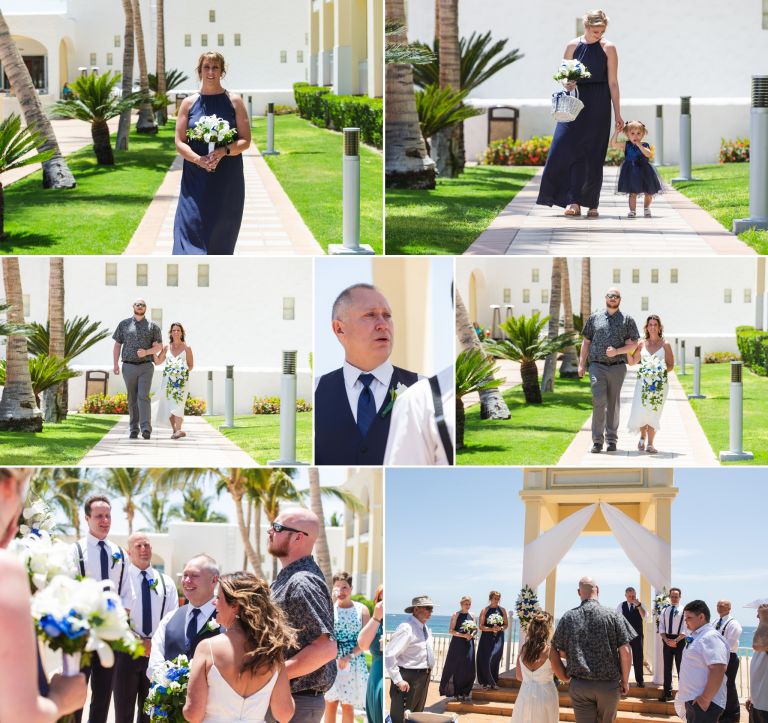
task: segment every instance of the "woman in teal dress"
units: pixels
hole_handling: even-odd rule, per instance
[[[383,585],[377,588],[374,598],[375,606],[373,616],[361,631],[358,637],[358,645],[362,651],[370,650],[372,658],[372,663],[369,673],[365,706],[368,723],[383,723],[383,717],[383,614]]]

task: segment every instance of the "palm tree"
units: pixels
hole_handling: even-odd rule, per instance
[[[463,350],[478,349],[486,354],[471,322],[461,296],[457,289],[456,294],[456,332],[457,338]],[[511,415],[507,404],[497,386],[492,387],[485,387],[479,390],[481,409],[480,415],[482,419],[509,419]]]
[[[105,468],[107,469],[94,471],[94,479],[100,483],[106,493],[113,497],[123,498],[123,508],[128,524],[128,530],[129,536],[133,531],[133,523],[139,500],[144,494],[152,488],[155,474],[152,470],[135,468]]]
[[[40,406],[40,395],[47,390],[63,383],[69,379],[81,374],[69,368],[65,359],[55,356],[39,356],[28,358],[28,365],[35,402],[38,407]],[[0,386],[6,382],[7,360],[0,360]]]
[[[466,91],[454,91],[451,87],[441,88],[434,84],[416,92],[416,103],[420,127],[428,152],[432,152],[428,139],[432,138],[432,142],[441,142],[445,146],[441,152],[445,163],[451,165],[451,161],[444,156],[450,153],[451,135],[447,135],[465,120],[483,112],[479,109],[461,105],[466,95]],[[442,169],[437,171],[442,174]]]
[[[92,321],[87,315],[82,317],[77,316],[73,319],[66,320],[64,326],[64,358],[70,361],[83,353],[101,340],[110,336],[110,330],[106,328],[100,328],[103,322],[97,321]],[[28,338],[29,353],[33,355],[48,355],[50,350],[50,324],[43,325],[33,321],[30,325],[31,331]]]
[[[393,38],[396,36],[402,36],[405,28],[403,24],[392,22],[385,22],[385,64],[409,64],[413,65],[433,62],[435,58],[431,50],[417,43],[409,43],[396,42]]]
[[[46,116],[28,70],[18,49],[10,35],[10,31],[0,9],[0,63],[18,100],[28,128],[33,131],[40,133],[44,141],[39,150],[40,153],[51,152],[45,159],[38,156],[37,161],[42,161],[43,173],[43,187],[58,189],[76,187],[76,182],[61,153],[51,124]]]
[[[93,492],[93,483],[85,479],[85,470],[81,468],[49,468],[38,471],[33,478],[30,486],[31,490],[51,508],[61,510],[67,521],[66,528],[74,533],[75,538],[79,540],[81,531],[80,512],[85,500]]]
[[[129,96],[133,91],[134,43],[134,24],[132,0],[122,0],[125,22],[123,47],[122,96]],[[131,109],[127,108],[120,115],[116,144],[116,150],[128,150],[131,119]]]
[[[133,4],[134,32],[140,75],[140,92],[141,102],[137,124],[137,132],[142,133],[157,133],[158,129],[152,109],[150,98],[146,57],[140,7],[140,0],[132,0]]]
[[[227,515],[211,510],[214,499],[212,496],[206,496],[203,489],[197,486],[188,486],[183,496],[182,513],[182,518],[184,521],[218,523],[224,523],[228,521]]]
[[[48,324],[49,332],[49,354],[64,359],[65,355],[64,286],[64,257],[50,257],[49,262]],[[64,394],[65,384],[59,383],[46,389],[43,396],[43,405],[44,421],[58,423],[67,418],[67,410]]]
[[[167,91],[165,67],[164,4],[164,0],[157,0],[156,11],[157,39],[156,46],[156,93],[158,97],[165,97],[167,102]],[[164,107],[160,109],[157,115],[157,122],[164,125],[167,121],[167,103]]]
[[[507,336],[507,340],[486,342],[486,350],[494,356],[520,362],[523,392],[527,404],[542,404],[542,398],[536,362],[575,343],[577,335],[562,334],[552,339],[540,335],[550,317],[541,318],[537,312],[529,318],[524,316],[507,318],[500,326]]]
[[[561,262],[561,286],[563,306],[564,322],[564,333],[571,333],[575,332],[572,302],[571,298],[568,260],[565,256]],[[575,346],[569,346],[564,349],[561,366],[559,372],[560,378],[578,378],[578,357],[576,351]]]
[[[393,187],[428,189],[435,189],[435,163],[429,158],[419,125],[413,86],[413,72],[411,64],[395,63],[386,66],[385,150],[386,186]],[[387,23],[403,29],[391,38],[397,44],[406,45],[404,0],[386,0]]]
[[[0,319],[0,336],[4,337],[13,334],[22,334],[26,335],[31,329],[31,327],[25,324],[12,323],[6,320]],[[6,314],[11,307],[10,304],[0,302],[0,315]]]
[[[591,313],[591,260],[588,256],[582,258],[581,273],[580,315],[584,324]]]
[[[142,499],[139,504],[138,508],[142,515],[150,525],[150,531],[160,533],[167,532],[169,522],[174,519],[181,519],[182,515],[180,508],[176,505],[169,505],[167,494],[160,486],[156,485],[152,490],[149,496]]]
[[[331,568],[330,556],[325,526],[322,498],[319,476],[319,471],[317,467],[310,467],[308,471],[308,475],[310,499],[310,508],[320,521],[319,526],[319,535],[316,543],[315,550],[317,561],[329,588],[332,589],[332,580],[333,574]]]
[[[548,339],[553,339],[559,334],[561,298],[561,269],[562,257],[554,257],[552,262],[549,307]],[[555,351],[547,356],[542,377],[541,390],[545,392],[554,392],[554,378],[557,356]]]
[[[74,118],[90,123],[94,151],[99,165],[114,165],[114,157],[110,140],[110,131],[107,122],[135,104],[138,95],[132,94],[118,98],[112,91],[121,79],[121,74],[109,72],[103,75],[80,76],[72,85],[73,98],[56,102],[50,111],[59,117]]]
[[[28,128],[21,128],[21,120],[18,115],[12,114],[0,122],[0,173],[44,160],[51,157],[53,152],[49,150],[42,150],[45,140],[39,133]],[[0,241],[6,236],[4,229],[4,193],[2,184],[0,181]]]
[[[460,54],[458,22],[458,0],[436,0],[436,21],[435,34],[439,39],[439,87],[444,90],[461,91]],[[440,177],[455,178],[462,172],[464,167],[464,159],[459,156],[459,131],[462,125],[458,122],[438,131],[432,141],[436,144],[434,155]],[[457,106],[461,107],[462,98],[458,101]]]
[[[165,72],[165,93],[169,92],[185,82],[189,79],[189,76],[177,69],[170,69]],[[158,79],[156,75],[148,72],[148,77],[149,89],[154,93],[159,92]]]
[[[473,392],[478,392],[482,397],[483,391],[496,390],[503,379],[494,378],[497,372],[496,361],[485,353],[481,348],[465,348],[460,353],[456,361],[455,369],[456,379],[456,450],[462,449],[464,445],[465,412],[462,397]]]
[[[29,369],[26,337],[15,333],[8,336],[6,352],[7,369],[5,382],[0,400],[0,430],[38,432],[42,430],[42,414],[36,404]],[[4,287],[10,307],[7,312],[8,321],[13,324],[23,324],[23,295],[18,257],[6,257],[2,259]]]

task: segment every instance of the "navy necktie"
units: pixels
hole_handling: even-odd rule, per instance
[[[142,632],[146,637],[150,637],[152,633],[151,591],[146,569],[141,572],[143,578],[142,583]]]
[[[718,622],[715,629],[719,631],[721,627],[723,622],[723,618],[721,617],[718,621]]]
[[[359,375],[359,379],[363,385],[363,388],[358,399],[357,414],[357,425],[363,437],[365,437],[376,415],[376,410],[375,401],[370,386],[374,378],[373,374],[367,373]]]
[[[188,650],[191,650],[191,646],[197,635],[197,618],[200,612],[200,608],[193,608],[191,612],[192,614],[188,623],[186,631],[186,641]]]
[[[101,547],[100,556],[101,579],[105,580],[109,579],[109,557],[107,551],[105,542],[102,540],[97,543]]]

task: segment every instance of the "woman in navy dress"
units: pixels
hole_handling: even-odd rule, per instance
[[[469,612],[471,604],[471,597],[465,596],[460,599],[460,611],[453,614],[449,627],[449,631],[452,637],[444,664],[439,690],[441,695],[451,697],[457,700],[463,700],[470,696],[475,678],[475,656],[474,633],[467,633],[462,630],[462,625],[467,621],[475,622],[474,616]]]
[[[227,92],[220,83],[227,70],[223,56],[216,52],[206,52],[199,57],[197,72],[202,84],[200,92],[184,99],[180,107],[176,125],[176,148],[184,160],[179,201],[174,223],[173,255],[233,255],[242,219],[245,192],[242,154],[251,144],[251,134],[248,113],[240,96]],[[187,130],[193,128],[203,116],[215,115],[229,122],[230,128],[237,129],[236,139],[229,144],[218,146],[210,153],[207,142],[187,139]]]
[[[597,217],[603,174],[603,169],[610,133],[611,104],[614,112],[616,129],[622,129],[625,123],[621,117],[617,68],[618,64],[616,46],[603,38],[609,19],[601,9],[584,15],[584,35],[571,41],[566,48],[563,58],[580,60],[592,76],[575,82],[564,82],[565,88],[570,91],[576,87],[585,106],[573,122],[558,122],[542,177],[537,203],[542,205],[566,207],[565,216],[581,216],[581,207],[588,207],[588,217]]]
[[[481,633],[477,651],[477,681],[485,688],[498,688],[499,671],[504,645],[504,631],[509,625],[507,613],[505,609],[499,605],[501,593],[497,591],[491,591],[489,595],[489,605],[482,610],[479,620],[479,629]],[[501,625],[494,624],[488,619],[493,615],[500,615],[503,621]]]

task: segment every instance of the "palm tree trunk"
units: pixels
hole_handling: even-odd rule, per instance
[[[253,507],[254,505],[253,500],[249,497],[248,502],[246,525],[246,532],[250,540],[250,535],[252,523]],[[244,551],[242,567],[244,571],[247,567],[247,556]],[[258,575],[258,571],[253,571],[256,572]]]
[[[458,290],[456,290],[456,332],[458,340],[463,349],[483,348],[469,318],[468,313]],[[481,419],[509,419],[511,415],[508,407],[499,389],[495,387],[490,389],[483,390],[479,393],[481,405]]]
[[[122,0],[125,21],[122,81],[122,95],[126,96],[132,92],[133,84],[134,50],[134,21],[132,0]],[[131,111],[129,108],[120,115],[116,144],[116,150],[128,150],[129,144],[129,135],[131,120]]]
[[[65,358],[64,288],[64,257],[50,257],[49,262],[48,322],[49,326],[49,337],[48,354]],[[67,411],[65,404],[65,389],[68,383],[64,381],[43,391],[43,409],[45,422],[58,423],[66,419]]]
[[[458,18],[458,0],[436,0],[440,3],[439,18],[439,27],[435,28],[439,39],[439,84],[441,88],[449,87],[457,91],[461,89],[461,81]],[[460,124],[440,130],[432,139],[432,154],[436,163],[438,174],[444,178],[456,178],[463,170],[463,164],[458,156]]]
[[[320,489],[319,472],[316,467],[310,467],[309,471],[310,508],[319,519],[319,535],[315,547],[315,552],[317,559],[318,565],[322,571],[329,589],[332,589],[332,574],[329,550],[325,527],[325,522]]]
[[[6,357],[6,381],[0,400],[0,431],[38,432],[42,431],[42,415],[36,404],[29,369],[27,342],[25,337],[20,335],[11,335],[7,337]],[[18,257],[7,257],[2,259],[4,285],[6,298],[11,307],[7,312],[8,321],[12,323],[24,323],[23,304],[23,295]]]
[[[582,258],[581,283],[580,308],[580,312],[582,319],[582,326],[585,324],[591,312],[591,260],[588,256]]]
[[[538,370],[535,361],[522,361],[521,368],[522,385],[525,399],[527,404],[542,404],[542,396],[538,378]]]
[[[51,124],[44,111],[28,70],[16,45],[10,35],[10,31],[0,9],[0,62],[20,105],[26,123],[29,128],[39,131],[46,140],[38,151],[54,150],[54,154],[50,159],[42,163],[43,173],[43,188],[75,188],[76,182],[61,153]]]
[[[165,60],[164,33],[164,0],[157,0],[156,14],[157,24],[156,76],[157,78],[157,94],[162,95],[166,93]],[[158,124],[163,125],[167,122],[167,108],[162,108],[157,115],[157,120]]]
[[[236,493],[230,485],[230,491],[234,500],[237,520],[238,525],[247,558],[253,570],[260,574],[261,566],[261,560],[251,544],[249,536],[247,532],[244,515],[242,494]]]
[[[4,190],[1,182],[0,185],[0,241],[5,237],[4,224]]]
[[[94,151],[99,165],[114,165],[114,157],[110,141],[110,133],[107,122],[103,121],[94,121],[91,125],[91,131]]]
[[[424,189],[435,189],[435,164],[428,155],[419,125],[415,99],[412,66],[403,64],[391,64],[386,67],[385,151],[386,187]],[[386,11],[387,17],[386,22],[405,27],[404,0],[387,0]],[[393,42],[405,44],[407,40],[405,31],[390,38]]]
[[[260,532],[262,511],[260,502],[257,501],[255,505],[255,527],[254,531],[255,539],[255,547],[259,561],[262,557],[261,548],[261,536]],[[254,571],[260,578],[263,573],[262,570],[260,569]]]
[[[143,100],[140,106],[137,127],[138,133],[156,134],[158,130],[150,100],[148,74],[140,7],[140,0],[133,0],[134,30],[140,75],[140,90]]]
[[[456,449],[459,450],[464,448],[465,413],[463,401],[461,398],[456,398]]]
[[[553,339],[558,335],[561,300],[561,270],[562,257],[555,257],[552,262],[551,284],[549,310],[548,338]],[[556,367],[557,353],[552,353],[547,356],[542,377],[541,388],[543,392],[554,392],[554,375]]]
[[[561,262],[561,286],[564,320],[564,333],[570,333],[574,331],[573,312],[571,297],[568,260],[564,257]],[[559,372],[560,378],[578,378],[578,360],[575,346],[571,345],[564,350],[562,361]]]

